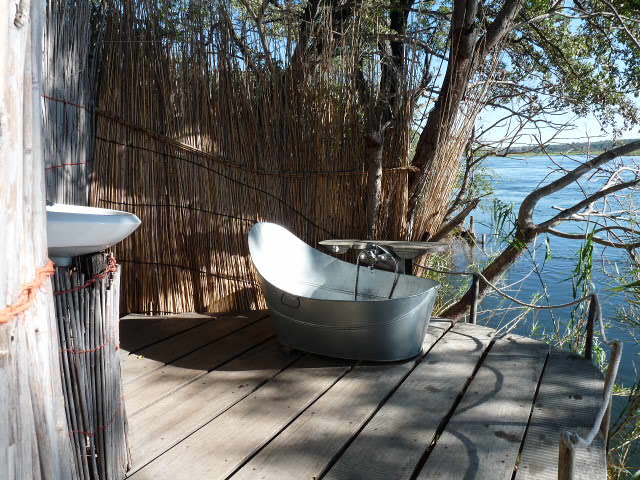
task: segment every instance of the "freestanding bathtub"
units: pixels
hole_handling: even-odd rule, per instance
[[[249,233],[249,246],[252,259],[260,275],[265,296],[279,341],[287,347],[323,355],[348,359],[375,361],[395,361],[410,358],[419,354],[440,284],[429,279],[359,266],[339,260],[312,248],[283,227],[270,223],[256,223]]]

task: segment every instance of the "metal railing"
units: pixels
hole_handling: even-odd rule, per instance
[[[599,324],[600,332],[603,342],[611,348],[611,354],[609,364],[605,375],[602,404],[599,409],[592,427],[586,436],[582,437],[578,433],[565,430],[561,434],[560,439],[558,463],[558,480],[573,480],[576,476],[576,449],[589,447],[600,432],[605,444],[605,451],[608,455],[609,443],[608,434],[610,423],[613,388],[620,364],[622,349],[622,342],[615,340],[609,341],[606,336],[603,322],[600,302],[597,293],[591,293],[571,302],[555,305],[535,305],[520,301],[498,288],[479,272],[455,271],[440,270],[415,263],[414,265],[427,270],[443,274],[459,275],[472,277],[470,289],[471,297],[469,316],[468,322],[475,324],[477,320],[480,281],[485,282],[490,288],[503,297],[524,307],[541,310],[563,308],[589,301],[589,306],[586,325],[584,359],[593,362],[595,323]],[[503,334],[508,333],[518,324],[514,324],[511,329]]]

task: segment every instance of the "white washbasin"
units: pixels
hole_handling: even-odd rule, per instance
[[[101,251],[121,241],[135,231],[141,223],[140,219],[135,215],[124,211],[60,204],[55,204],[46,206],[47,216],[47,226],[48,248],[49,257],[59,266],[68,266],[71,262],[71,257],[93,253]]]

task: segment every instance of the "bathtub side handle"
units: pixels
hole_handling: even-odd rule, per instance
[[[288,307],[296,309],[300,307],[300,297],[290,295],[285,292],[284,291],[281,295],[280,300],[282,304]],[[297,303],[294,304],[290,303],[286,301],[284,301],[288,299],[293,300]]]

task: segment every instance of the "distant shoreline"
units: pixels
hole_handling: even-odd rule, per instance
[[[542,152],[512,152],[505,155],[492,155],[499,157],[503,156],[506,157],[527,157],[550,156],[560,156],[583,155],[596,156],[602,154],[607,150],[593,150],[588,152],[582,151],[571,151],[549,152],[550,151]],[[640,150],[638,150],[634,153],[621,156],[617,158],[626,157],[635,157],[640,156]]]
[[[582,155],[597,156],[607,151],[612,148],[640,140],[640,138],[634,138],[615,141],[607,140],[592,142],[579,142],[559,144],[551,144],[544,147],[543,149],[536,145],[522,146],[513,149],[508,153],[494,156],[504,156],[508,157],[521,156],[526,157],[547,155],[552,156],[561,155],[565,156],[576,155]],[[634,152],[624,156],[636,156],[640,155],[640,148]]]

